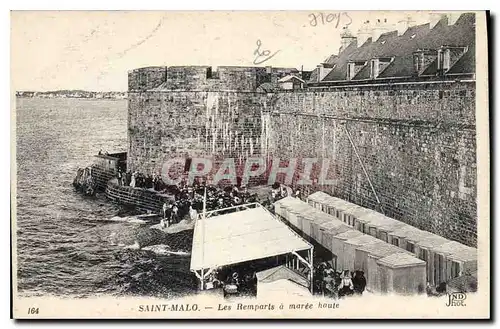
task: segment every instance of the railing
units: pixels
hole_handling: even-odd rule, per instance
[[[108,181],[114,178],[116,176],[115,175],[114,171],[106,170],[103,169],[97,166],[93,166],[92,169],[92,176],[95,180],[97,185],[97,189],[101,191],[105,191],[107,187]]]
[[[209,211],[205,213],[205,218],[208,218],[215,214],[220,213],[218,212],[223,212],[234,209],[234,210],[238,210],[236,209],[240,208],[248,209],[260,207],[265,209],[262,205],[256,202],[252,203],[250,203],[239,205],[229,207],[225,208],[217,209]]]
[[[121,186],[117,184],[117,179],[112,179],[107,184],[106,190],[105,192],[107,197],[111,200],[121,204],[133,206],[141,210],[149,211],[155,213],[161,213],[163,203],[167,201],[168,196],[160,194],[154,191],[126,186]]]

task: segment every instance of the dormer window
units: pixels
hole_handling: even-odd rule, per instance
[[[324,63],[322,64],[317,66],[318,70],[318,82],[322,81],[335,67],[337,65],[333,64]]]
[[[379,59],[372,59],[371,62],[371,69],[370,78],[373,79],[377,77],[379,73]]]
[[[442,46],[437,52],[438,63],[438,71],[441,73],[446,73],[458,60],[467,50],[467,47],[446,46]]]
[[[355,75],[355,63],[348,63],[348,69],[347,76],[347,80],[351,80]]]
[[[348,63],[347,74],[347,80],[352,80],[356,75],[366,64],[366,62],[364,61],[353,61]]]
[[[431,63],[435,61],[438,56],[438,55],[437,51],[429,49],[420,49],[413,53],[413,61],[414,71],[416,75],[418,75],[422,74],[425,70]]]
[[[375,58],[370,61],[370,78],[373,79],[377,78],[382,71],[391,63],[392,59],[393,58]]]
[[[206,71],[206,78],[209,79],[219,79],[219,74],[218,70],[213,70],[212,67],[208,67]]]
[[[438,52],[438,70],[443,71],[447,71],[450,67],[450,50],[448,49],[440,49]]]

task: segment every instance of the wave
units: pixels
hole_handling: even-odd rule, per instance
[[[149,222],[148,221],[140,219],[134,216],[130,216],[124,217],[115,216],[111,218],[108,218],[96,219],[96,221],[118,222],[133,223],[142,224],[146,224]]]
[[[135,241],[134,244],[130,245],[123,246],[124,245],[120,244],[118,245],[121,246],[125,249],[130,249],[137,250],[141,249],[141,247],[138,241]]]
[[[165,244],[159,244],[157,245],[153,245],[142,248],[142,250],[147,250],[152,252],[158,255],[172,255],[185,256],[189,256],[192,254],[189,252],[180,250],[176,251],[174,250],[169,246]]]

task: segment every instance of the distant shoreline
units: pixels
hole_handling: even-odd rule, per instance
[[[29,91],[16,91],[16,98],[62,98],[85,99],[127,99],[127,92],[119,92],[115,91],[103,92],[88,91],[76,90],[61,90],[59,91],[49,91],[45,92]]]

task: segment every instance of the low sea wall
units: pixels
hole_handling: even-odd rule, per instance
[[[92,167],[92,177],[95,179],[98,191],[105,191],[107,187],[108,181],[114,178],[116,173],[112,170],[107,170],[96,165],[95,165],[93,166]]]
[[[132,206],[140,210],[160,214],[162,209],[163,203],[171,198],[168,196],[149,189],[136,188],[128,186],[119,186],[117,179],[112,179],[107,182],[107,185],[105,191],[107,198],[119,204],[130,206]]]

